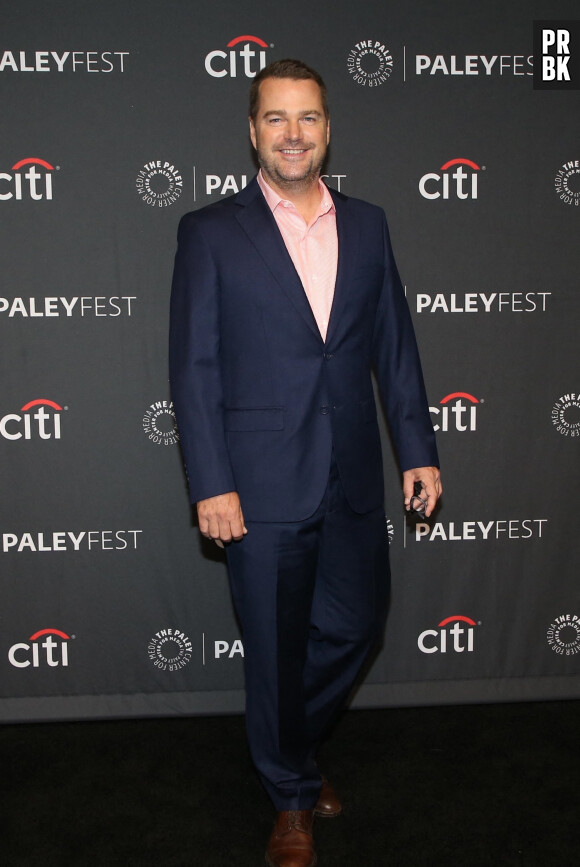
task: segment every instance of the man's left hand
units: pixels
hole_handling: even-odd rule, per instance
[[[426,500],[425,517],[429,517],[432,513],[439,498],[443,492],[439,468],[430,466],[432,467],[421,467],[408,470],[403,473],[403,488],[405,508],[409,512],[411,500],[414,495],[414,483],[419,481],[422,485],[421,497]]]

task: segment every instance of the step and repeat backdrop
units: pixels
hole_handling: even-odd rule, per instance
[[[394,582],[385,642],[354,699],[354,707],[580,697],[580,574],[578,554],[580,423],[579,315],[580,311],[580,41],[577,0],[483,2],[305,2],[284,5],[246,0],[75,3],[23,1],[3,13],[0,43],[2,134],[0,141],[1,284],[0,495],[0,719],[7,721],[235,712],[244,710],[243,645],[231,604],[223,552],[200,538],[190,509],[168,381],[167,352],[168,304],[178,221],[182,214],[241,190],[256,172],[247,130],[247,93],[254,74],[271,60],[297,56],[321,71],[329,90],[333,134],[326,180],[331,187],[384,206],[419,342],[446,490],[439,510],[428,522],[404,519],[399,473],[385,429],[385,533],[389,536]]]

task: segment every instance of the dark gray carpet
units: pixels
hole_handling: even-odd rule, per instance
[[[347,712],[323,748],[319,763],[344,799],[343,817],[316,821],[315,832],[320,867],[368,867],[430,865],[450,867],[478,867],[482,865],[573,865],[580,855],[580,701],[529,704],[424,708]],[[242,717],[225,717],[5,726],[0,729],[2,813],[0,838],[1,864],[5,867],[46,867],[76,865],[104,867],[252,867],[261,865],[274,814],[248,759]]]

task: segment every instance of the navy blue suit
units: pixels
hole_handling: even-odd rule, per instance
[[[322,339],[305,293],[269,207],[255,179],[241,193],[183,217],[180,224],[172,294],[170,349],[171,385],[192,502],[237,490],[249,535],[227,549],[234,601],[244,630],[248,731],[254,760],[278,809],[303,809],[315,803],[320,778],[313,764],[313,752],[324,728],[345,697],[384,616],[388,578],[381,447],[371,376],[374,367],[401,469],[438,465],[437,453],[410,316],[392,253],[385,216],[380,208],[330,190],[336,209],[339,257],[335,292],[326,340]]]

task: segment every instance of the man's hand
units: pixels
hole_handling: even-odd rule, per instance
[[[241,540],[247,532],[244,522],[240,501],[237,492],[233,491],[196,502],[200,532],[206,537],[214,540],[217,544],[224,543]]]
[[[415,482],[422,482],[422,490],[420,496],[426,501],[425,516],[429,517],[433,511],[437,501],[441,495],[443,490],[441,482],[439,469],[435,467],[423,467],[408,470],[403,473],[403,488],[405,508],[408,512],[410,509],[410,503],[414,493],[414,486]]]

